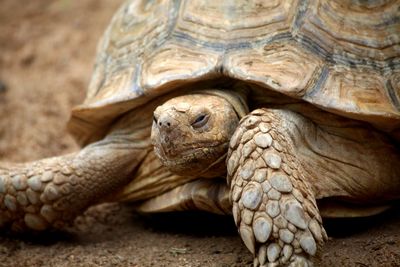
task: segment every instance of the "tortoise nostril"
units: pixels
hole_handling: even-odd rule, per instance
[[[160,116],[158,119],[158,123],[157,123],[160,128],[169,129],[171,128],[173,124],[172,119],[171,117],[167,116]]]

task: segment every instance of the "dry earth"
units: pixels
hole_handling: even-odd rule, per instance
[[[65,124],[68,119],[70,108],[83,100],[87,84],[90,77],[97,40],[121,1],[91,0],[80,1],[64,0],[40,0],[34,1],[12,0],[0,0],[0,160],[21,162],[73,151],[79,149],[65,130]],[[184,214],[168,214],[145,217],[134,214],[125,206],[117,204],[107,204],[93,208],[77,219],[73,227],[63,232],[50,232],[26,236],[13,236],[4,232],[0,234],[0,266],[251,266],[251,257],[237,235],[231,218],[194,213]],[[317,266],[400,266],[400,209],[396,208],[380,216],[356,220],[326,221],[328,233],[331,237]]]

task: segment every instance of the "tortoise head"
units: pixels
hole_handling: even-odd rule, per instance
[[[243,101],[239,101],[238,98],[227,92],[209,90],[172,98],[154,110],[154,118],[151,137],[155,150],[156,154],[165,166],[174,173],[187,176],[214,177],[219,175],[223,175],[226,171],[225,161],[230,139],[240,119],[243,107],[239,107]]]

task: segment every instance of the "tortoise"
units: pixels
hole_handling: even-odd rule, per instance
[[[126,2],[115,14],[99,45],[94,71],[84,103],[73,109],[68,128],[83,148],[75,153],[22,164],[3,163],[0,167],[0,225],[14,230],[60,228],[91,205],[105,201],[128,201],[134,203],[137,211],[150,213],[186,210],[201,210],[222,214],[232,214],[243,242],[254,256],[254,266],[309,266],[327,238],[321,217],[353,217],[374,215],[387,209],[400,197],[400,156],[398,142],[400,138],[400,73],[398,1],[298,1],[292,0],[270,1],[148,1],[132,0]]]

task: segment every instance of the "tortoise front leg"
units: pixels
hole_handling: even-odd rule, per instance
[[[63,156],[45,159],[25,164],[0,164],[0,227],[10,226],[14,230],[22,230],[26,228],[37,230],[43,230],[53,227],[58,228],[73,219],[90,205],[104,201],[106,197],[129,182],[135,170],[151,149],[149,137],[150,133],[148,122],[140,119],[144,122],[135,122],[135,117],[131,116],[121,120],[106,138],[90,145],[75,153]]]
[[[282,131],[281,123],[285,119],[280,116],[284,111],[260,109],[253,112],[242,120],[231,140],[228,158],[228,180],[230,184],[234,218],[240,234],[245,244],[255,257],[255,266],[268,264],[278,265],[309,266],[310,260],[317,252],[327,238],[317,206],[313,191],[303,175],[302,169],[294,153],[289,133]]]

